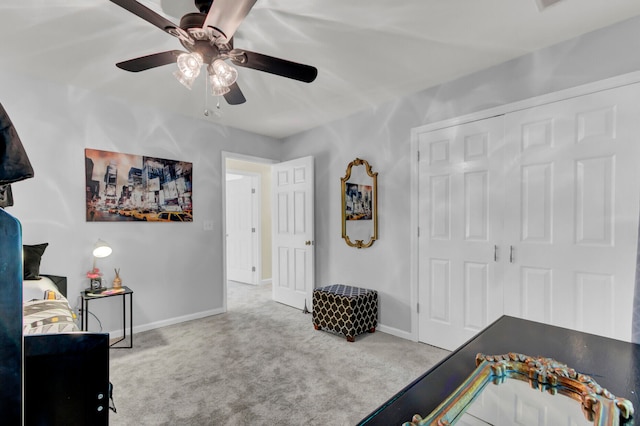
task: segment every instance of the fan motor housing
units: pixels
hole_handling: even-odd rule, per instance
[[[199,35],[197,30],[201,30],[206,19],[206,14],[200,13],[190,13],[183,16],[180,21],[180,28],[190,33],[194,40],[195,40],[193,44],[180,39],[181,44],[190,52],[196,52],[203,56],[204,63],[211,63],[215,59],[220,56],[220,50],[218,46],[209,39],[209,34],[203,30]],[[220,36],[217,31],[213,29],[215,35]]]
[[[181,18],[180,23],[180,27],[185,30],[196,28],[202,28],[204,23],[206,19],[206,14],[200,13],[188,13]]]
[[[212,44],[206,41],[201,40],[197,40],[193,45],[186,45],[185,47],[190,51],[199,53],[203,57],[203,61],[205,64],[209,64],[213,62],[217,58],[220,56],[219,50],[216,45],[212,45]]]

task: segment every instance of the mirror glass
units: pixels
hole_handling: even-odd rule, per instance
[[[377,238],[377,172],[374,173],[366,160],[357,158],[348,165],[345,175],[341,180],[342,202],[342,236],[349,246],[359,248],[369,248]]]
[[[511,378],[500,383],[488,383],[475,400],[470,404],[465,413],[456,424],[460,426],[469,425],[504,425],[508,424],[528,426],[585,425],[593,425],[593,421],[589,421],[583,412],[580,404],[568,396],[532,389],[530,384],[526,381]]]
[[[476,368],[468,378],[425,418],[417,414],[403,426],[422,426],[438,424],[475,425],[577,425],[590,424],[596,426],[633,425],[634,405],[627,399],[617,397],[597,384],[593,378],[550,358],[529,356],[512,352],[501,355],[476,354]]]

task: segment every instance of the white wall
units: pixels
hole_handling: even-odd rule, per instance
[[[285,141],[284,160],[313,154],[316,159],[316,286],[342,283],[378,289],[380,299],[379,318],[381,329],[401,336],[417,338],[417,325],[412,324],[412,314],[415,310],[411,279],[411,237],[415,230],[410,229],[411,142],[410,137],[411,128],[618,75],[640,70],[640,18],[635,18],[613,27],[588,34],[584,36],[411,96],[363,111],[350,117],[289,138]],[[379,240],[370,248],[360,250],[348,247],[341,238],[341,216],[340,177],[344,175],[347,164],[357,157],[366,159],[378,173]]]
[[[417,94],[361,112],[350,117],[292,137],[283,142],[143,108],[137,108],[66,86],[50,86],[0,69],[0,100],[12,118],[35,168],[36,178],[12,185],[16,205],[7,210],[23,222],[24,243],[50,242],[44,257],[42,271],[68,276],[70,294],[75,295],[86,286],[85,272],[91,267],[91,247],[98,238],[106,239],[114,248],[114,254],[98,264],[107,271],[119,266],[124,283],[134,289],[135,324],[139,330],[167,322],[219,311],[223,305],[222,256],[221,150],[283,160],[309,155],[315,155],[316,189],[316,284],[347,283],[377,289],[380,295],[380,328],[408,338],[417,335],[411,320],[413,310],[410,279],[411,231],[409,224],[411,171],[410,128],[640,69],[640,19],[636,18],[618,25]],[[85,223],[84,217],[84,147],[188,161],[194,162],[194,224]],[[348,163],[357,157],[365,158],[379,174],[379,239],[370,249],[350,249],[341,238],[340,181]],[[120,330],[118,306],[107,305],[99,314],[106,330]],[[203,231],[203,220],[213,220],[214,231]]]
[[[282,143],[273,139],[196,120],[166,114],[159,110],[133,107],[115,100],[98,97],[70,86],[56,86],[0,71],[0,100],[12,120],[25,147],[35,171],[35,178],[12,185],[15,205],[6,209],[22,222],[24,244],[49,243],[40,268],[42,272],[67,276],[71,304],[76,304],[79,292],[89,285],[85,275],[92,265],[91,251],[96,239],[101,238],[110,243],[114,251],[110,257],[98,260],[98,267],[105,271],[108,284],[114,278],[113,268],[120,268],[123,284],[134,289],[134,324],[138,330],[221,311],[223,306],[221,163],[221,150],[278,159]],[[86,147],[193,162],[194,223],[86,222],[84,213],[85,197],[85,174],[84,151]],[[92,302],[105,330],[121,330],[120,303]],[[204,220],[214,222],[213,231],[203,231]]]

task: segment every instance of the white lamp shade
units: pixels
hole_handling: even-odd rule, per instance
[[[102,240],[98,240],[95,245],[93,251],[93,256],[97,258],[103,258],[108,256],[112,253],[112,249],[107,243]]]

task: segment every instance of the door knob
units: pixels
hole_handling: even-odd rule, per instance
[[[305,243],[305,245],[309,245],[308,246],[312,244],[313,243],[309,240],[308,239]]]

